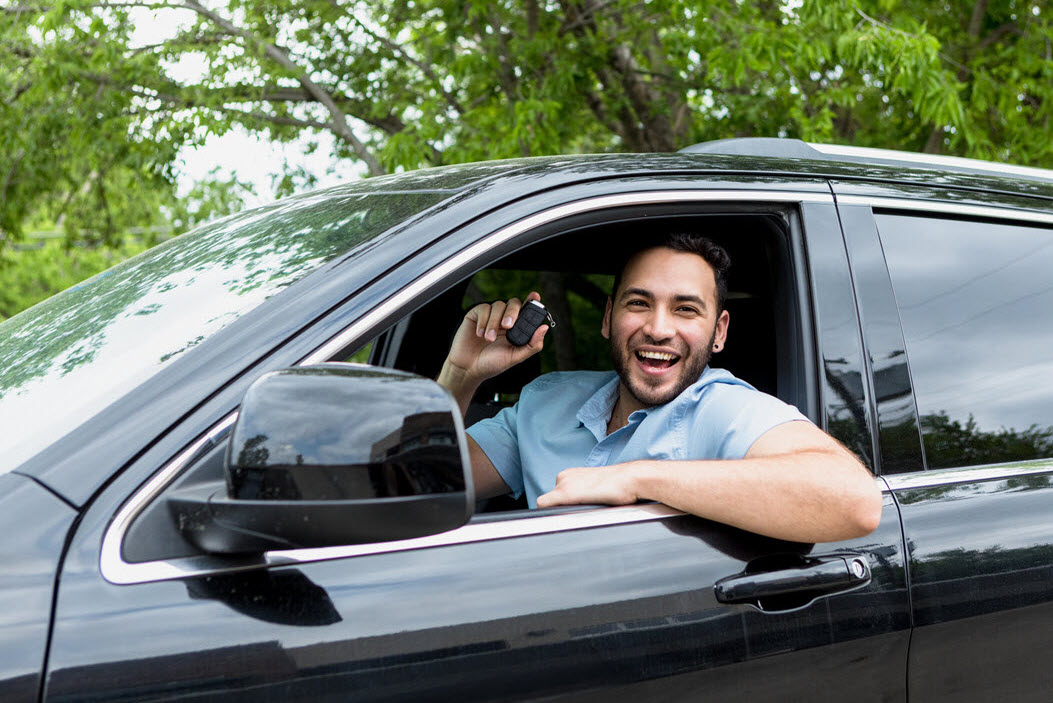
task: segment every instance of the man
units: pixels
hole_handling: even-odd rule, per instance
[[[524,491],[536,507],[587,503],[630,504],[640,500],[654,500],[702,517],[777,538],[802,542],[830,542],[866,535],[879,525],[882,498],[871,475],[850,452],[807,420],[795,408],[756,390],[725,371],[707,367],[710,356],[724,346],[730,318],[724,306],[729,259],[722,249],[703,237],[677,234],[630,257],[617,277],[605,311],[601,332],[610,342],[616,373],[576,372],[547,374],[526,385],[516,406],[470,428],[468,439],[477,497]],[[540,351],[547,328],[542,325],[526,347],[513,347],[503,337],[516,320],[522,301],[513,300],[475,306],[464,318],[438,380],[465,411],[480,383]],[[541,299],[535,292],[527,300]]]

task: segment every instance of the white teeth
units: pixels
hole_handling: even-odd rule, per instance
[[[675,354],[651,351],[637,351],[637,355],[643,358],[646,358],[658,360],[669,361],[678,358]]]

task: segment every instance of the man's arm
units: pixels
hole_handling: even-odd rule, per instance
[[[523,303],[514,298],[506,302],[501,301],[474,306],[463,319],[437,381],[453,395],[463,416],[481,383],[541,351],[548,325],[541,325],[528,344],[522,347],[514,347],[504,336],[514,325]],[[509,493],[510,489],[480,446],[469,435],[468,442],[476,497],[487,498]],[[532,292],[526,300],[541,300],[537,292]]]
[[[467,436],[472,470],[474,491],[477,499],[486,499],[508,494],[511,490],[483,450],[471,436]]]
[[[587,503],[630,504],[640,500],[654,500],[702,517],[775,538],[806,543],[829,542],[864,536],[878,527],[883,499],[869,471],[845,448],[809,422],[791,421],[774,427],[756,440],[742,460],[637,461],[603,467],[574,468],[560,472],[554,490],[537,498],[538,507]]]

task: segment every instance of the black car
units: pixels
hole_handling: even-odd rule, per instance
[[[1053,488],[1053,172],[786,141],[748,140],[698,145],[678,154],[559,157],[464,165],[366,180],[243,212],[174,239],[0,324],[0,701],[174,700],[773,700],[932,701],[1047,700],[1053,683]],[[465,468],[463,424],[448,395],[433,382],[467,304],[540,288],[558,323],[542,355],[482,387],[466,422],[513,402],[522,384],[545,369],[606,364],[597,336],[610,273],[624,248],[677,229],[704,231],[732,254],[729,344],[713,363],[794,405],[864,459],[885,495],[881,525],[866,538],[827,544],[783,543],[653,504],[526,510],[508,499],[476,504]]]

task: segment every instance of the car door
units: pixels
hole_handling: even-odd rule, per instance
[[[911,641],[908,678],[909,696],[925,701],[1045,700],[1053,680],[1044,658],[1053,644],[1053,488],[1053,419],[1050,392],[1053,368],[1047,349],[1053,304],[1047,271],[1053,263],[1053,215],[1047,202],[1017,200],[1018,210],[1006,207],[1009,196],[900,188],[899,192],[859,186],[837,188],[862,309],[880,427],[880,459],[902,513],[907,549],[915,630]]]
[[[418,540],[231,558],[194,554],[160,536],[140,555],[129,541],[136,524],[151,539],[145,511],[163,501],[169,480],[222,454],[228,419],[245,386],[221,389],[105,487],[87,508],[68,549],[61,574],[44,699],[211,700],[528,700],[556,697],[591,701],[630,696],[667,700],[695,699],[701,694],[768,700],[843,698],[902,700],[909,618],[898,508],[886,494],[880,528],[866,538],[807,546],[761,537],[656,505],[483,514],[456,530]],[[555,232],[629,217],[688,216],[712,210],[773,218],[784,224],[787,287],[798,322],[783,380],[810,415],[872,460],[862,349],[842,236],[832,200],[821,181],[794,188],[652,178],[582,184],[522,200],[481,217],[416,255],[304,332],[290,347],[314,349],[304,361],[340,358],[471,272]]]

